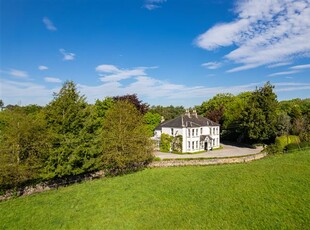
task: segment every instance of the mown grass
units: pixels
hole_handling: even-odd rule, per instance
[[[308,229],[310,225],[310,150],[278,156],[274,156],[250,163],[242,164],[213,166],[162,168],[149,169],[133,174],[118,177],[102,179],[29,196],[6,201],[0,203],[0,228],[5,229]]]

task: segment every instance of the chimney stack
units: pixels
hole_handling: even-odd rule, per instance
[[[194,117],[198,118],[196,110],[194,109],[192,113],[193,117]]]
[[[189,117],[190,119],[191,116],[189,110],[190,109],[186,109],[185,115]]]
[[[163,123],[165,121],[164,116],[161,116],[161,123]]]

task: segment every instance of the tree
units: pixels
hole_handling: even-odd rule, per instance
[[[161,118],[160,114],[156,113],[153,113],[149,111],[150,112],[147,112],[144,116],[144,121],[145,121],[148,133],[148,134],[150,137],[154,135],[154,129],[160,124]]]
[[[288,135],[289,135],[291,128],[291,119],[289,115],[285,112],[282,111],[278,114],[277,119],[277,129],[279,136]]]
[[[144,168],[152,159],[152,143],[148,136],[142,115],[133,104],[127,101],[120,100],[116,102],[112,108],[106,112],[102,132],[102,163],[104,168],[111,174],[115,175],[134,171]]]
[[[25,114],[25,112],[17,111],[10,111],[8,110],[1,113],[6,113],[5,124],[0,133],[0,175],[0,185],[15,186],[28,180],[34,179],[38,178],[43,167],[43,164],[50,151],[49,136],[46,128],[46,124],[41,114]]]
[[[150,110],[150,112],[155,113],[157,113],[161,115],[165,120],[168,120],[173,119],[180,115],[185,113],[185,110],[183,106],[175,106],[169,105],[171,106],[165,106],[167,107],[161,106],[152,106]]]
[[[214,96],[214,97],[207,101],[203,102],[201,106],[197,106],[196,108],[198,113],[199,114],[208,118],[222,125],[224,122],[224,117],[225,111],[229,104],[234,100],[234,96],[231,94],[228,93],[224,94],[218,94]]]
[[[242,118],[240,119],[240,123],[241,135],[239,141],[243,139],[250,142],[254,142],[271,141],[275,138],[276,134],[276,130],[277,116],[276,117],[277,104],[276,95],[273,91],[274,85],[273,87],[268,81],[264,86],[257,89],[253,92],[251,97],[249,98],[249,102],[245,108],[242,114]]]
[[[4,103],[2,99],[0,99],[0,109],[2,110],[4,106]]]
[[[44,174],[45,178],[61,177],[71,175],[75,175],[98,169],[99,165],[99,159],[100,151],[96,145],[96,137],[92,121],[89,119],[92,117],[91,108],[86,104],[84,96],[80,95],[76,88],[76,85],[71,81],[66,81],[58,94],[55,92],[53,101],[46,106],[45,111],[45,116],[52,140],[52,150],[46,162]]]
[[[149,109],[149,105],[146,103],[144,103],[140,100],[138,98],[136,94],[128,94],[123,96],[119,96],[113,97],[114,102],[115,101],[127,101],[133,104],[136,108],[141,114],[145,114]]]

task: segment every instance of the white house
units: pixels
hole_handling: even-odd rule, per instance
[[[182,152],[196,152],[206,150],[210,150],[220,147],[220,125],[204,117],[197,115],[195,109],[192,114],[187,110],[185,114],[168,121],[163,122],[155,128],[153,140],[157,141],[159,147],[161,134],[165,133],[173,137],[181,135],[182,137]]]

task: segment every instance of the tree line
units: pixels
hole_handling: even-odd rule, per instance
[[[104,170],[109,174],[115,175],[140,170],[152,161],[152,144],[149,137],[151,137],[155,128],[163,119],[170,120],[186,112],[183,106],[150,106],[139,99],[136,94],[113,97],[107,97],[92,104],[88,104],[85,97],[79,93],[73,81],[66,81],[58,93],[55,93],[52,101],[43,107],[35,105],[21,106],[8,105],[3,110],[4,104],[1,99],[0,126],[0,189],[18,186],[29,181],[45,180],[83,174],[89,172]],[[278,102],[276,94],[272,92],[274,88],[269,82],[252,92],[244,92],[237,95],[227,94],[218,94],[195,108],[199,114],[219,123],[221,127],[221,138],[228,140],[246,143],[274,143],[277,136],[281,136],[290,134],[298,136],[303,141],[310,141],[310,99],[296,99]]]
[[[205,116],[221,125],[221,138],[228,140],[252,144],[257,143],[263,143],[270,144],[275,142],[276,137],[286,135],[295,135],[299,137],[302,142],[310,142],[310,99],[295,99],[277,102],[277,96],[274,92],[274,87],[268,81],[264,86],[258,88],[252,92],[243,92],[237,95],[233,95],[229,93],[225,94],[218,94],[209,100],[204,102],[199,106],[195,106],[198,113]]]
[[[23,106],[8,106],[0,112],[0,185],[2,189],[20,186],[24,183],[39,180],[45,180],[61,178],[100,170],[104,170],[108,174],[116,175],[138,170],[144,167],[152,160],[152,144],[149,138],[151,134],[150,129],[155,128],[154,119],[160,121],[160,115],[154,115],[148,111],[149,105],[139,100],[136,95],[129,95],[114,97],[108,97],[102,100],[97,100],[93,105],[86,103],[86,98],[77,91],[76,85],[68,80],[58,92],[54,94],[54,98],[50,103],[43,107],[35,105]]]

